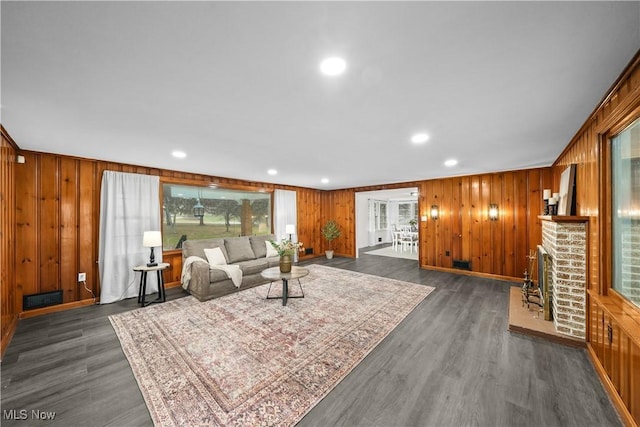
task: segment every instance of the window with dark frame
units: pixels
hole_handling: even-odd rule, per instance
[[[263,235],[272,233],[272,193],[257,190],[255,191],[169,183],[163,183],[162,188],[162,226],[163,250],[179,249],[184,240],[190,240],[221,237],[231,237],[247,235]]]

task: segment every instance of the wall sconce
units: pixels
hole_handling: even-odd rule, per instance
[[[438,205],[433,205],[431,206],[430,215],[432,220],[437,220],[439,217],[439,210]]]
[[[497,221],[499,213],[498,206],[498,205],[493,203],[489,205],[488,212],[489,219],[492,221]]]

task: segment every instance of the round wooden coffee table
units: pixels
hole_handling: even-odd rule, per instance
[[[299,284],[299,279],[309,274],[309,270],[305,268],[292,265],[291,272],[287,273],[281,273],[279,267],[272,267],[261,272],[262,277],[273,282],[278,280],[282,280],[282,297],[269,297],[269,291],[267,294],[267,299],[282,299],[282,305],[285,306],[289,298],[304,298],[304,291],[301,296],[289,296],[288,293],[289,290],[288,285],[289,280],[298,279]],[[302,291],[301,284],[300,287]]]

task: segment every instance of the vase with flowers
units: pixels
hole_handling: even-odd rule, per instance
[[[304,246],[302,242],[293,242],[290,240],[284,239],[279,242],[273,241],[275,240],[270,240],[270,243],[277,252],[280,257],[279,268],[282,273],[288,273],[291,271],[292,263],[293,256],[298,252],[304,252]]]

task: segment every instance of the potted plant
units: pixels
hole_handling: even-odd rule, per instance
[[[340,229],[337,223],[333,220],[329,220],[321,229],[322,234],[328,243],[329,249],[325,251],[325,256],[326,254],[327,259],[332,259],[334,253],[331,242],[337,238],[341,235]]]
[[[291,240],[284,239],[279,242],[272,240],[268,240],[272,246],[277,252],[280,257],[279,267],[281,272],[286,273],[290,272],[292,264],[292,259],[297,252],[304,252],[304,246],[302,242],[292,242]]]

